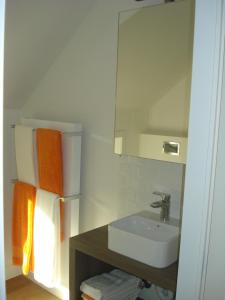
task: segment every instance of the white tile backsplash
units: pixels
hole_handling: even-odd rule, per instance
[[[170,216],[179,219],[180,217],[180,205],[182,198],[182,182],[184,166],[182,165],[152,160],[143,159],[132,157],[120,157],[119,180],[119,197],[121,202],[124,203],[123,208],[123,214],[128,214],[144,209],[150,210],[154,212],[160,212],[160,209],[155,209],[150,207],[151,202],[158,200],[157,196],[151,195],[155,191],[160,191],[168,193],[171,195],[171,207]]]

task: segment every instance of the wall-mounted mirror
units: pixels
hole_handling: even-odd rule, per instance
[[[116,104],[115,137],[115,144],[114,149],[115,153],[180,163],[185,163],[188,132],[188,127],[190,96],[192,61],[194,14],[194,0],[189,0],[181,1],[149,6],[140,9],[121,12],[119,18],[117,81]]]

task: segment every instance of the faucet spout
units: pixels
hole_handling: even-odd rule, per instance
[[[152,203],[151,204],[150,206],[154,208],[157,208],[162,207],[162,201],[156,201]]]
[[[152,193],[155,195],[160,196],[161,200],[160,201],[156,201],[150,204],[150,206],[154,208],[158,208],[161,207],[160,216],[161,221],[165,222],[169,220],[170,202],[170,195],[168,194],[156,191]]]

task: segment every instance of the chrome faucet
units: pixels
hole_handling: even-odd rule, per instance
[[[156,191],[152,194],[155,195],[160,196],[161,200],[160,201],[156,201],[150,204],[150,206],[154,208],[158,208],[161,207],[160,216],[161,221],[165,222],[169,220],[170,202],[170,195],[168,194]]]

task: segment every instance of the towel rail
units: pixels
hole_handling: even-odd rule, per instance
[[[74,136],[81,136],[82,134],[82,132],[80,131],[76,132],[62,132],[62,134]],[[16,125],[14,124],[12,124],[11,127],[13,129],[15,129]],[[33,132],[34,131],[37,129],[33,128]]]
[[[61,202],[66,202],[77,199],[81,197],[81,196],[80,192],[79,194],[76,194],[62,197],[58,197],[57,199],[63,201]],[[17,179],[11,179],[11,183],[14,184],[19,180]]]
[[[58,198],[58,200],[61,200],[63,202],[67,202],[80,198],[81,194],[75,194],[73,195],[61,197]]]

